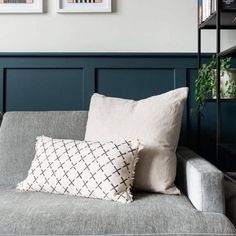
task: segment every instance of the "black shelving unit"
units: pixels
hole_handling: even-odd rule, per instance
[[[236,45],[235,46],[221,52],[221,30],[236,30],[236,9],[222,9],[221,4],[221,0],[217,0],[216,7],[216,11],[209,16],[204,22],[199,22],[199,4],[198,7],[198,67],[200,68],[202,63],[201,62],[201,54],[202,56],[201,47],[201,36],[202,30],[216,30],[216,58],[217,62],[216,71],[217,71],[216,76],[217,83],[216,94],[216,99],[207,99],[206,103],[207,102],[212,102],[216,103],[216,156],[214,162],[217,166],[225,171],[236,171],[236,144],[221,144],[221,118],[220,114],[221,108],[221,103],[228,103],[228,102],[236,104],[236,99],[220,99],[220,59],[223,57],[229,57],[236,56]],[[228,150],[228,156],[232,155],[230,160],[234,160],[231,165],[223,165],[220,160],[220,151],[227,153]],[[198,118],[199,128],[200,133],[201,116],[199,114]],[[227,169],[230,166],[230,170]],[[234,43],[236,44],[236,39]]]

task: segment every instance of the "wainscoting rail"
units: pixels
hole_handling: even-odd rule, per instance
[[[191,116],[191,109],[195,107],[194,96],[194,84],[197,74],[197,53],[0,53],[0,111],[4,113],[10,111],[37,111],[60,110],[88,110],[91,96],[95,92],[107,95],[133,99],[141,99],[177,88],[187,86],[189,87],[189,96],[183,118],[183,122],[181,136],[181,143],[195,148],[197,137],[197,116]],[[214,103],[212,103],[205,113],[209,120],[203,122],[203,127],[208,129],[206,137],[210,136],[214,137]],[[211,54],[204,54],[203,62],[209,60]],[[212,122],[208,121],[212,118]]]

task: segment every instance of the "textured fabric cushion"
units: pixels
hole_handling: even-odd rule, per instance
[[[27,177],[25,180],[18,184],[17,189],[23,191],[39,191],[57,194],[64,194],[109,200],[125,203],[131,202],[133,198],[130,191],[132,186],[135,172],[135,167],[138,160],[139,145],[139,141],[127,141],[115,142],[111,141],[107,142],[90,142],[65,139],[54,139],[43,136],[37,137],[36,148],[36,153]]]
[[[117,234],[118,236],[125,235],[138,235],[142,234],[161,235],[167,234],[176,235],[200,235],[200,233],[207,233],[212,236],[217,235],[221,236],[235,233],[234,229],[230,222],[223,214],[207,213],[200,212],[194,209],[186,197],[182,196],[154,194],[134,194],[135,201],[130,204],[122,204],[110,201],[103,201],[95,199],[81,198],[65,195],[48,194],[46,193],[16,192],[15,189],[4,188],[0,188],[0,235],[6,234],[11,235],[106,235]]]
[[[144,147],[140,154],[140,159],[137,167],[134,187],[139,190],[158,192],[173,194],[179,193],[174,183],[176,172],[176,156],[175,152],[177,147],[180,130],[182,114],[188,92],[188,88],[181,88],[161,95],[152,97],[138,101],[107,97],[98,94],[94,94],[91,100],[86,131],[85,140],[113,140],[121,138],[124,139],[133,139],[138,138]]]
[[[30,166],[35,154],[35,141],[37,136],[44,135],[51,137],[69,139],[83,140],[87,121],[87,112],[66,111],[64,112],[59,111],[57,112],[9,112],[5,114],[3,120],[0,131],[0,185],[6,185],[13,184],[15,185],[26,178]]]

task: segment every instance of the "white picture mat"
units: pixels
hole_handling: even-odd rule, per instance
[[[111,12],[111,0],[104,0],[100,3],[88,3],[84,4],[72,3],[68,3],[68,1],[66,0],[57,0],[57,12],[62,13],[67,13],[86,12]]]
[[[42,13],[43,11],[43,0],[34,0],[34,2],[32,3],[8,3],[0,4],[0,13]]]

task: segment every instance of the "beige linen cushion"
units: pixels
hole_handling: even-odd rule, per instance
[[[142,190],[154,192],[158,192],[172,194],[178,194],[179,190],[175,187],[174,183],[176,174],[176,152],[180,131],[182,115],[189,88],[181,88],[163,94],[138,101],[102,96],[104,95],[94,94],[91,99],[85,139],[90,141],[97,140],[110,140],[129,139],[127,140],[139,139],[143,147],[139,154],[140,159],[137,165],[134,186],[136,190]]]

